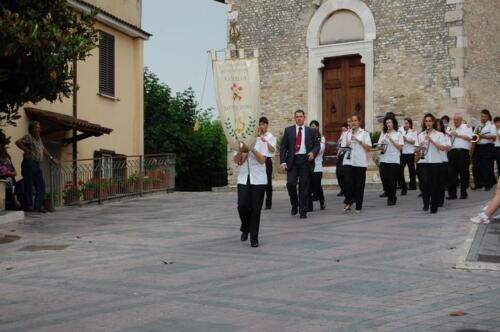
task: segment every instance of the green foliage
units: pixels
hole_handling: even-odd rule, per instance
[[[379,140],[381,133],[380,131],[373,131],[375,132],[370,132],[370,137],[372,142],[372,146],[376,146],[374,145],[377,144]]]
[[[176,153],[176,186],[181,190],[208,190],[213,186],[226,185],[227,177],[227,153],[226,148],[227,144],[220,121],[213,121],[210,116],[210,110],[201,111],[197,110],[197,103],[192,89],[173,95],[169,87],[160,81],[156,75],[146,68],[144,74],[144,82],[145,122],[144,129],[145,153],[150,154],[171,152]]]
[[[25,103],[30,102],[35,103],[45,99],[51,102],[71,95],[73,86],[72,82],[73,74],[71,67],[73,59],[83,60],[97,44],[98,35],[94,25],[95,12],[78,16],[68,5],[66,0],[35,1],[31,0],[2,0],[0,4],[0,125],[15,125],[15,121],[19,118],[18,110]]]

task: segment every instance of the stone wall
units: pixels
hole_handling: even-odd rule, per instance
[[[470,115],[478,118],[479,111],[484,108],[489,109],[493,115],[500,115],[500,1],[496,0],[467,0],[464,4],[464,22],[466,42],[464,70],[465,92],[465,108]]]

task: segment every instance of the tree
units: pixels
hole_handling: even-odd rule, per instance
[[[84,60],[91,50],[97,46],[98,35],[94,25],[95,12],[79,15],[69,7],[66,0],[35,1],[31,0],[1,0],[0,5],[0,125],[15,125],[15,120],[19,119],[18,110],[23,104],[29,102],[35,103],[45,99],[52,102],[63,97],[68,97],[72,94],[73,84],[72,62],[76,60]]]
[[[213,186],[227,185],[227,157],[226,148],[227,144],[220,122],[211,120],[210,110],[199,111],[192,88],[173,95],[170,88],[160,81],[158,77],[147,68],[144,70],[144,109],[145,113],[144,136],[144,148],[146,153],[163,153],[172,152],[176,154],[176,185],[179,190],[209,190]],[[197,129],[195,131],[195,125],[198,121]]]

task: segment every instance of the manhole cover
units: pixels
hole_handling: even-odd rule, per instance
[[[32,245],[30,246],[26,246],[18,250],[19,251],[31,251],[29,252],[38,251],[45,251],[62,250],[68,247],[70,245]]]
[[[3,244],[13,242],[20,239],[20,236],[15,235],[1,234],[0,235],[0,244]]]

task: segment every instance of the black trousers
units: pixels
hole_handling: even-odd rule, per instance
[[[500,177],[500,147],[495,147],[495,157],[497,169],[497,176]]]
[[[311,162],[308,161],[306,155],[295,155],[293,165],[287,172],[287,189],[292,207],[298,207],[301,214],[305,214],[308,210],[309,194],[309,188],[310,176],[312,172]],[[298,193],[297,190],[297,183],[298,185]]]
[[[310,189],[309,202],[308,204],[309,210],[313,210],[313,199],[315,199],[319,200],[320,204],[324,204],[325,199],[324,198],[324,194],[323,189],[321,184],[323,172],[314,172],[311,174]]]
[[[474,151],[473,160],[473,167],[472,167],[474,179],[474,183],[476,187],[493,187],[496,183],[496,178],[494,174],[494,155],[495,151],[494,144],[477,144]]]
[[[450,197],[456,197],[458,184],[460,184],[460,188],[461,196],[466,196],[469,185],[470,171],[469,172],[470,159],[469,150],[463,149],[452,149],[448,154],[448,189],[448,193]]]
[[[345,154],[346,153],[341,152],[337,160],[336,167],[336,176],[340,190],[343,192],[344,192],[344,176],[343,161]]]
[[[441,174],[442,170],[442,163],[420,163],[419,166],[420,180],[421,178],[422,195],[424,208],[430,208],[432,212],[437,211],[439,203],[439,198],[440,182],[439,178]]]
[[[408,186],[407,186],[404,174],[405,167],[408,166],[409,173],[410,179],[409,185],[410,189],[416,189],[416,177],[415,158],[415,154],[401,154],[400,161],[400,174],[398,179],[398,183],[400,187],[404,190],[408,190]]]
[[[266,166],[266,171],[268,182],[266,187],[265,196],[266,196],[265,203],[266,207],[271,207],[272,205],[272,181],[273,165],[272,158],[268,157],[267,157],[265,162]]]
[[[448,175],[448,162],[443,162],[441,165],[440,169],[439,182],[439,191],[438,200],[439,204],[444,204],[445,193],[449,176]]]
[[[361,210],[362,208],[366,178],[366,167],[356,167],[348,165],[344,166],[345,184],[345,197],[344,204],[351,204],[355,203],[356,210]]]
[[[238,211],[241,222],[241,232],[250,233],[251,239],[258,239],[261,211],[263,203],[266,185],[251,185],[247,179],[247,185],[238,184],[237,188],[238,192]]]
[[[397,181],[400,175],[400,168],[401,168],[399,164],[389,163],[385,163],[383,162],[379,164],[380,169],[380,173],[384,191],[387,195],[389,201],[396,201]]]

